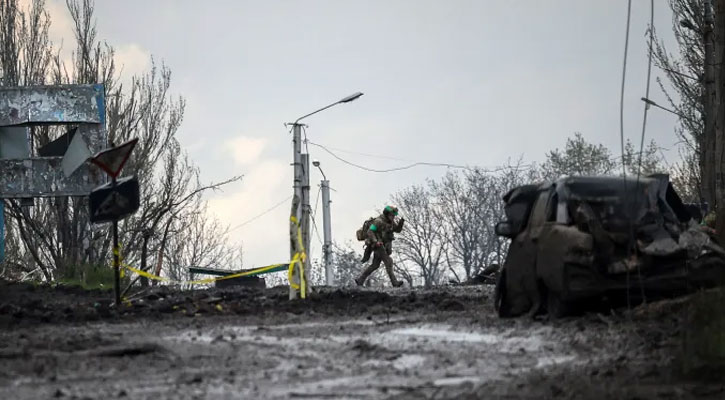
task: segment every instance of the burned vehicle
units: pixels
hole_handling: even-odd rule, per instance
[[[565,177],[554,182],[516,187],[504,196],[506,220],[495,225],[497,235],[511,239],[505,262],[496,286],[495,307],[501,317],[548,312],[554,319],[580,310],[582,306],[596,304],[605,298],[611,301],[638,301],[645,297],[669,296],[721,283],[725,270],[725,251],[715,241],[710,232],[697,224],[664,174],[638,178],[602,177]]]

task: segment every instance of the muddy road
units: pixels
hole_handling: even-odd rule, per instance
[[[286,289],[216,289],[182,292],[162,288],[132,296],[118,311],[108,305],[109,293],[2,283],[0,293],[0,399],[66,398],[71,399],[131,398],[136,399],[335,398],[366,399],[393,398],[638,398],[642,399],[725,398],[723,382],[695,382],[681,379],[675,371],[680,319],[678,302],[650,306],[625,314],[595,314],[555,322],[526,319],[500,320],[493,313],[490,287],[444,287],[433,290],[321,289],[305,302],[288,302]]]

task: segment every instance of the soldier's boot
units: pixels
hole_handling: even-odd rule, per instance
[[[399,287],[403,285],[403,282],[398,280],[397,279],[394,274],[393,268],[393,264],[392,260],[388,254],[387,256],[384,260],[385,264],[385,268],[390,280],[393,287]]]

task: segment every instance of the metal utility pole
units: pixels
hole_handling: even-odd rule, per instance
[[[335,282],[332,259],[331,219],[330,212],[330,189],[329,182],[320,166],[320,162],[314,159],[313,165],[319,169],[323,177],[321,181],[321,191],[323,206],[323,230],[324,236],[323,253],[323,257],[325,269],[326,285],[330,286],[334,286]]]
[[[309,154],[302,152],[302,135],[301,133],[303,125],[299,122],[303,119],[339,104],[351,102],[363,95],[360,91],[338,101],[299,118],[295,122],[291,124],[293,128],[293,156],[294,178],[294,195],[292,203],[292,215],[296,217],[299,222],[302,233],[303,245],[306,252],[309,251],[310,235],[309,236],[310,220],[309,179],[310,175],[309,160]],[[310,267],[309,257],[307,257],[304,267],[305,274],[301,277],[299,268],[295,266],[293,271],[292,282],[299,285],[303,278],[306,283]],[[296,226],[291,226],[290,234],[291,252],[292,258],[297,252],[297,233]],[[289,296],[290,300],[297,299],[301,294],[290,286]],[[306,286],[308,292],[310,286]]]
[[[301,213],[302,217],[300,220],[300,224],[305,253],[307,254],[304,265],[304,279],[306,283],[306,294],[309,293],[309,289],[308,278],[311,265],[309,252],[310,248],[310,217],[311,213],[310,196],[310,174],[309,153],[301,153],[302,179],[302,185],[301,189],[302,194]]]
[[[330,210],[330,192],[329,181],[324,178],[321,182],[321,191],[323,206],[323,214],[324,250],[324,261],[326,277],[326,284],[329,286],[335,286],[335,281],[332,260],[331,221]]]

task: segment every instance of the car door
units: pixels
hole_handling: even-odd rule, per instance
[[[514,238],[510,245],[504,268],[506,272],[506,294],[507,308],[511,315],[518,315],[528,312],[534,304],[538,304],[539,298],[537,287],[536,269],[537,241],[546,220],[546,209],[552,190],[544,190],[538,195],[532,208],[525,229]]]
[[[545,284],[546,288],[560,292],[564,291],[563,285],[564,263],[565,253],[569,247],[567,241],[572,239],[565,231],[561,229],[563,226],[561,222],[557,221],[558,197],[555,190],[551,190],[545,207],[541,204],[544,209],[538,216],[537,226],[532,234],[532,241],[537,245],[536,267],[535,265],[537,279]]]

